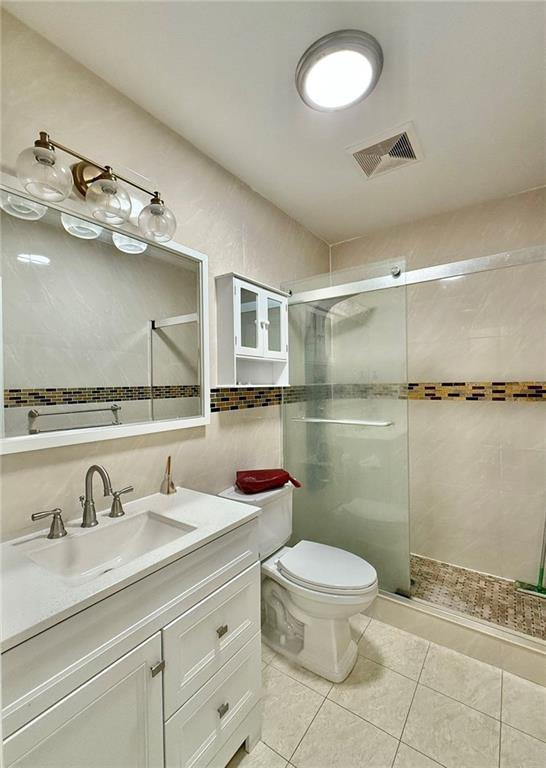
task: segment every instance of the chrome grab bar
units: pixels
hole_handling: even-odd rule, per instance
[[[305,418],[292,418],[292,421],[311,423],[320,423],[339,424],[355,426],[386,427],[393,426],[394,422],[390,421],[354,420],[356,419],[335,419],[313,418],[303,417]]]

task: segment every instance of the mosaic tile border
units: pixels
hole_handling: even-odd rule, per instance
[[[359,384],[332,384],[299,385],[284,387],[217,387],[211,389],[211,412],[261,407],[330,398],[346,399],[359,398],[383,398],[416,400],[517,401],[546,401],[546,382],[530,381],[526,382],[424,382],[404,384],[394,383]],[[8,389],[4,390],[4,407],[8,408],[118,401],[148,400],[151,396],[150,386]],[[153,399],[164,399],[200,396],[200,385],[158,385],[153,387]]]
[[[280,405],[283,400],[283,391],[291,388],[275,387],[248,387],[244,388],[232,387],[220,387],[211,389],[211,413],[238,410],[275,405]]]
[[[407,388],[407,399],[416,399],[447,400],[454,399],[500,401],[525,399],[533,401],[546,400],[546,382],[533,381],[521,382],[485,382],[480,382],[415,383],[408,383]]]
[[[515,582],[413,554],[410,556],[412,584],[411,596],[491,623],[546,640],[546,599],[515,591]]]
[[[152,390],[149,386],[120,386],[118,387],[57,388],[11,389],[4,390],[4,408],[14,408],[19,407],[76,404],[117,401],[149,400],[151,398]],[[157,385],[153,388],[153,399],[163,399],[200,396],[200,385]]]

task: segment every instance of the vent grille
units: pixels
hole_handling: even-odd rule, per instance
[[[359,166],[369,179],[421,159],[416,148],[416,143],[410,135],[407,129],[391,137],[382,140],[369,146],[350,149],[353,157]]]

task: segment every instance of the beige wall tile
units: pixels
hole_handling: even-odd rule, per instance
[[[477,257],[543,244],[546,240],[546,222],[544,214],[546,203],[546,188],[531,191],[487,202],[477,206],[471,206],[374,232],[366,236],[332,246],[332,265],[334,270],[351,268],[366,262],[391,261],[405,257],[409,269],[417,268]]]
[[[216,385],[216,317],[214,275],[234,270],[272,284],[328,271],[329,247],[149,114],[10,15],[2,13],[2,153],[5,165],[12,169],[19,151],[32,143],[38,130],[47,129],[54,137],[92,157],[137,170],[159,187],[179,221],[175,239],[209,255],[210,278],[211,384]],[[3,463],[2,508],[4,537],[26,524],[30,513],[50,504],[63,506],[69,518],[75,516],[85,468],[93,461],[103,460],[116,483],[135,482],[137,494],[143,495],[157,490],[166,454],[173,453],[178,483],[214,493],[232,482],[234,470],[243,466],[276,465],[280,462],[280,426],[278,408],[267,408],[249,417],[245,412],[213,416],[211,427],[43,451],[6,458]]]

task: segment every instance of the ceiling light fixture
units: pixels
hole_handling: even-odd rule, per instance
[[[17,160],[17,175],[25,190],[35,197],[50,202],[57,202],[66,198],[72,190],[73,184],[86,201],[94,218],[104,223],[117,226],[126,222],[131,214],[132,204],[130,196],[121,181],[152,197],[150,204],[144,208],[139,216],[139,227],[144,236],[159,243],[168,242],[173,236],[176,229],[176,220],[171,210],[165,206],[159,192],[149,190],[134,182],[115,173],[110,165],[102,165],[55,141],[45,132],[40,132],[40,137],[33,146],[22,151]],[[56,149],[78,158],[79,162],[69,168],[58,162]]]
[[[308,106],[318,111],[333,111],[346,108],[361,101],[372,92],[379,79],[383,64],[383,55],[381,47],[377,40],[366,32],[355,30],[340,30],[328,34],[315,41],[304,53],[296,67],[296,85],[299,95]]]

